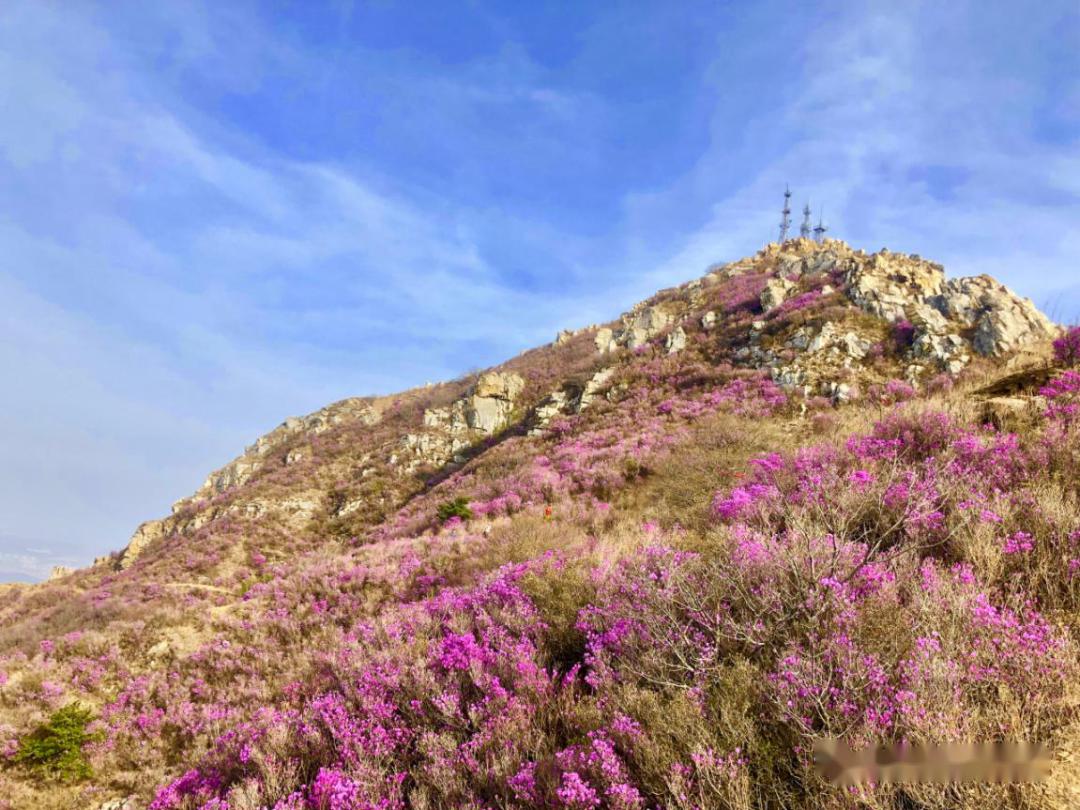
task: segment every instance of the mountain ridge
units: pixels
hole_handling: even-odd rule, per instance
[[[0,589],[0,788],[12,807],[112,810],[335,810],[458,807],[746,808],[765,805],[853,807],[852,798],[816,775],[806,752],[821,733],[861,744],[901,739],[944,741],[958,728],[972,740],[1037,734],[1054,742],[1059,760],[1050,787],[866,788],[858,806],[891,809],[916,795],[930,807],[1067,807],[1080,777],[1080,644],[1080,553],[1079,330],[1065,331],[991,278],[947,279],[940,264],[889,251],[867,254],[838,241],[789,240],[654,294],[611,322],[565,332],[490,369],[384,397],[351,397],[279,425],[175,504],[171,515],[141,524],[128,548],[42,584]],[[72,754],[79,778],[69,780],[17,757],[77,703],[86,709],[86,738]]]
[[[912,346],[905,378],[914,383],[930,369],[958,374],[973,355],[998,356],[1022,349],[1024,345],[1051,338],[1061,332],[1028,299],[1022,298],[988,275],[946,279],[943,265],[884,249],[870,255],[839,240],[792,239],[782,244],[771,243],[754,256],[711,267],[703,277],[657,292],[611,322],[560,332],[550,347],[557,349],[584,335],[592,335],[599,356],[624,348],[634,351],[660,335],[670,353],[685,348],[685,323],[696,318],[704,330],[716,322],[716,310],[704,309],[705,288],[741,277],[769,273],[758,296],[764,315],[786,305],[799,304],[797,280],[805,276],[834,279],[853,304],[888,323],[911,320]],[[388,403],[405,396],[423,396],[431,385],[381,397],[350,397],[302,417],[292,417],[251,444],[242,455],[210,474],[199,491],[174,503],[172,517],[143,522],[115,561],[128,566],[147,544],[167,536],[193,507],[247,481],[261,465],[261,457],[299,437],[317,435],[339,422],[357,420],[370,427],[378,424]],[[426,438],[432,434],[405,434],[405,451],[412,451],[422,462],[453,463],[454,455],[474,441],[506,427],[510,411],[498,407],[476,433],[466,416],[461,398],[457,423],[435,409],[425,409],[425,427],[446,427],[452,432],[470,434],[447,442]],[[788,391],[799,387],[809,396],[808,383],[821,385],[821,369],[805,369],[801,363],[779,364],[777,353],[761,350],[752,334],[734,356],[755,368],[767,368],[775,381]],[[786,345],[812,353],[839,347],[848,359],[861,360],[871,344],[854,333],[834,334],[829,321],[817,335],[797,334]],[[528,403],[524,417],[542,425],[574,403],[573,397],[557,387],[540,400]],[[851,394],[842,381],[828,380],[820,394],[847,399]],[[520,391],[478,395],[477,400],[512,405]],[[596,388],[606,382],[603,367],[583,385],[586,404]],[[514,358],[476,375],[475,385],[513,365]],[[803,292],[802,296],[837,292],[827,283]],[[301,458],[302,450],[282,460],[288,466]],[[301,510],[312,511],[315,505],[300,503]],[[96,564],[106,564],[115,558],[103,556]],[[197,519],[186,525],[200,528]]]

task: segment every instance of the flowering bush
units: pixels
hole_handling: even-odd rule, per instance
[[[1055,358],[1057,362],[1067,367],[1074,367],[1080,364],[1080,326],[1075,326],[1067,330],[1064,335],[1054,340],[1052,346]]]

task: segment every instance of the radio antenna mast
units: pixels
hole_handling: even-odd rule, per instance
[[[806,239],[810,237],[811,231],[811,210],[808,203],[804,206],[803,213],[803,221],[800,227],[800,237]]]
[[[779,241],[781,244],[786,241],[788,232],[790,225],[790,201],[791,193],[786,184],[784,195],[784,206],[782,212],[782,219],[780,224]]]
[[[819,224],[813,229],[815,241],[819,243],[823,242],[824,235],[829,228],[823,224],[823,208],[819,212]]]

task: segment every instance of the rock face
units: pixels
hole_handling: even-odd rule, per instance
[[[574,411],[580,412],[588,407],[596,397],[597,393],[603,389],[614,373],[615,369],[612,367],[607,367],[596,372],[586,383],[581,394],[574,405]]]
[[[517,374],[490,372],[479,378],[465,405],[465,419],[469,427],[488,435],[493,434],[507,425],[516,399],[524,387],[524,380]]]
[[[174,515],[196,500],[207,500],[232,488],[246,483],[252,475],[264,466],[267,455],[300,434],[317,435],[338,424],[349,421],[358,421],[369,426],[379,423],[381,415],[368,398],[353,398],[340,401],[304,417],[290,417],[272,431],[259,438],[245,450],[244,454],[210,475],[194,495],[176,502],[173,506]]]
[[[955,370],[966,364],[962,333],[969,330],[971,347],[982,356],[996,356],[1013,351],[1028,343],[1055,335],[1057,328],[1028,299],[1020,298],[990,276],[981,276],[946,280],[941,265],[884,250],[851,267],[846,276],[849,298],[866,311],[892,322],[909,320],[917,325],[917,354],[935,359],[944,368]]]
[[[409,472],[424,463],[440,465],[452,460],[482,436],[491,436],[506,427],[511,421],[516,402],[524,388],[524,381],[517,373],[489,372],[482,375],[463,397],[446,406],[426,409],[421,420],[425,431],[421,433],[409,433],[402,437],[400,446],[414,458],[403,468]]]
[[[1057,327],[1027,299],[1017,296],[990,276],[981,276],[956,279],[946,282],[944,294],[934,303],[945,315],[974,329],[972,343],[976,352],[985,355],[998,355],[1015,350],[1034,339],[1048,337],[1058,332]]]
[[[544,433],[544,428],[557,416],[564,413],[570,402],[570,396],[562,389],[554,391],[535,408],[533,414],[533,425],[529,431],[529,435],[540,435]]]
[[[192,517],[183,519],[187,528],[195,531],[211,519],[210,513],[198,510],[200,505],[231,489],[245,484],[270,461],[272,454],[300,435],[318,435],[340,424],[354,421],[371,427],[381,421],[381,413],[370,398],[350,398],[333,404],[306,416],[289,418],[271,432],[259,438],[240,456],[210,475],[196,493],[173,504],[171,517],[145,522],[138,527],[116,561],[121,569],[128,568],[151,543],[175,532],[179,525],[179,519],[186,511],[197,510]],[[314,513],[318,503],[317,499],[296,503],[279,502],[272,505],[301,519]],[[270,504],[253,501],[231,506],[227,512],[251,517],[262,513]],[[286,465],[296,464],[305,458],[303,449],[293,448],[279,460]],[[109,562],[107,557],[98,562]]]
[[[671,331],[667,337],[665,343],[665,347],[668,354],[674,354],[683,350],[686,346],[687,337],[685,332],[681,326]]]
[[[119,566],[123,569],[128,568],[150,543],[168,535],[173,530],[173,523],[168,519],[146,521],[136,529],[127,546],[121,554],[119,560]]]
[[[647,342],[661,333],[673,323],[675,317],[668,307],[662,304],[640,306],[621,317],[621,327],[614,330],[607,327],[599,329],[595,338],[598,351],[602,353],[610,352],[621,346],[631,349],[635,349],[644,346]]]
[[[768,280],[760,297],[760,303],[763,312],[769,312],[782,304],[795,286],[793,282],[787,280],[786,278],[781,277]]]
[[[854,263],[847,272],[846,279],[850,299],[867,312],[892,322],[908,319],[908,308],[940,294],[945,282],[943,270],[941,266],[884,250],[865,261]]]

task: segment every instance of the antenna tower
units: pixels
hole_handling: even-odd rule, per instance
[[[788,231],[790,226],[790,201],[791,193],[786,184],[784,196],[784,206],[782,212],[782,219],[780,224],[779,241],[782,244],[787,238]]]
[[[803,221],[800,227],[800,237],[805,239],[810,237],[811,231],[811,210],[808,203],[804,206],[803,213]]]
[[[823,210],[819,212],[819,223],[813,230],[815,241],[819,243],[823,242],[824,235],[829,228],[823,224]]]

